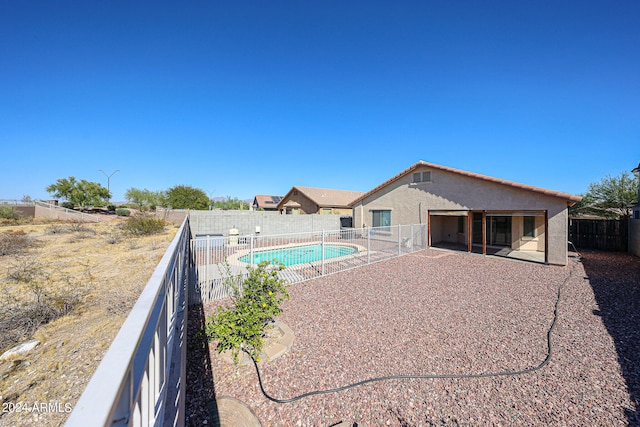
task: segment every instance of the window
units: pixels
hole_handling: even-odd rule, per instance
[[[390,218],[391,214],[391,210],[372,210],[373,217],[372,224],[373,227],[386,227],[383,231],[390,231],[389,227],[390,227],[391,223]]]
[[[431,182],[431,171],[426,171],[424,172],[417,172],[413,174],[413,183],[427,182]]]
[[[458,228],[457,232],[460,233],[464,233],[464,224],[466,217],[460,216],[458,218]]]
[[[640,220],[640,210],[636,210],[634,213],[634,219],[639,220]]]
[[[535,236],[535,217],[533,216],[527,216],[523,217],[523,236],[525,237],[534,238]]]

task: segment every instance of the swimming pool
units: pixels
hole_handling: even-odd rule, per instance
[[[253,253],[253,263],[258,264],[264,261],[277,261],[283,263],[284,266],[289,266],[322,260],[322,244],[313,244],[311,245],[297,246],[258,251]],[[356,247],[344,245],[332,244],[324,244],[324,258],[326,259],[339,257],[349,255],[359,251]],[[249,263],[251,259],[251,255],[245,255],[239,258],[240,262]]]

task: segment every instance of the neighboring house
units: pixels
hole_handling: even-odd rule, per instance
[[[579,201],[581,197],[460,170],[423,161],[419,161],[352,202],[354,227],[381,227],[402,224],[427,224],[428,241],[430,245],[454,248],[471,252],[507,254],[517,253],[512,256],[530,254],[532,260],[565,266],[568,261],[568,207]]]
[[[282,200],[282,196],[260,195],[255,195],[254,199],[252,204],[253,210],[257,210],[261,209],[265,211],[278,211],[278,203]]]
[[[281,213],[290,214],[351,214],[350,203],[365,193],[350,191],[294,186],[282,199],[278,205],[278,209]]]

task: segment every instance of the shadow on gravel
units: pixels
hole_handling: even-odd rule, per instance
[[[215,398],[215,389],[213,379],[212,367],[207,338],[198,333],[204,329],[206,318],[202,304],[189,306],[188,316],[187,349],[187,371],[186,394],[186,426],[203,426],[205,419],[207,425],[219,426],[220,424],[217,404]]]
[[[615,344],[621,371],[626,381],[627,388],[636,409],[640,403],[640,258],[626,253],[615,252],[581,251],[583,264],[600,310],[594,310],[594,314],[602,317],[604,323]],[[640,426],[640,413],[636,410],[625,410],[628,421],[630,426]]]

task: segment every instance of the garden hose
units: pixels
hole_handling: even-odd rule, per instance
[[[276,403],[289,403],[300,400],[306,397],[337,392],[374,382],[398,379],[463,379],[486,378],[505,376],[517,376],[531,373],[539,370],[546,366],[551,360],[553,350],[552,341],[552,333],[556,326],[558,319],[558,311],[561,298],[561,293],[564,286],[572,276],[576,266],[582,257],[578,254],[577,259],[567,276],[558,287],[553,314],[553,319],[547,333],[547,354],[543,361],[536,366],[522,370],[502,371],[484,373],[468,374],[444,374],[414,375],[406,374],[375,377],[331,389],[316,390],[308,392],[286,399],[278,399],[268,394],[264,387],[259,368],[257,363],[251,354],[246,349],[242,349],[250,356],[254,363],[259,383],[260,389],[266,398]]]

